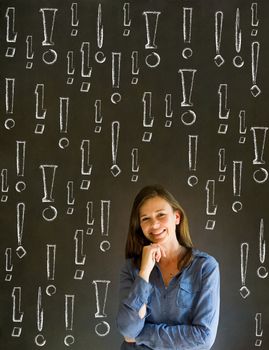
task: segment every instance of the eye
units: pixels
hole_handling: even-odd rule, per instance
[[[143,217],[143,218],[139,220],[142,222],[146,222],[148,219],[148,217]]]
[[[166,214],[162,212],[157,215],[160,217],[164,217]]]

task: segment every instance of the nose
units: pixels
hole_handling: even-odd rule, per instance
[[[158,219],[153,219],[152,222],[152,228],[154,229],[158,229],[160,227],[160,223]]]

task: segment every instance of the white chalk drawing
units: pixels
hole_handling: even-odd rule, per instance
[[[56,256],[56,244],[47,244],[46,263],[47,277],[48,281],[54,281],[55,277]],[[56,287],[52,284],[51,284],[47,286],[46,290],[46,294],[49,296],[51,296],[56,293]]]
[[[12,310],[12,321],[22,323],[24,315],[24,312],[21,311],[21,294],[22,292],[21,287],[13,287],[12,294],[13,303]],[[20,337],[21,335],[22,327],[20,326],[14,326],[12,332],[12,337]]]
[[[84,231],[82,230],[77,229],[74,236],[75,244],[75,264],[78,265],[84,265],[86,260],[86,255],[84,252]],[[75,272],[74,279],[82,279],[84,275],[84,270],[78,269]]]
[[[69,215],[73,214],[74,208],[73,206],[75,202],[74,191],[74,181],[68,181],[67,184],[67,206],[68,204],[67,214]]]
[[[80,148],[81,150],[81,174],[83,175],[87,175],[87,176],[91,175],[92,169],[92,165],[90,162],[90,140],[82,140]],[[83,179],[81,183],[80,189],[84,190],[88,190],[90,186],[90,179]]]
[[[98,336],[103,337],[109,334],[110,330],[110,326],[108,322],[104,321],[103,321],[99,323],[95,326],[95,331]]]
[[[102,129],[102,123],[103,119],[102,112],[102,101],[100,100],[96,100],[95,103],[94,108],[95,106],[95,121],[96,125],[94,130],[96,134],[97,133],[100,133]]]
[[[266,255],[266,242],[264,238],[264,220],[262,217],[260,221],[259,238],[259,257],[260,265],[257,270],[257,273],[258,277],[262,278],[262,279],[267,277],[268,276],[268,272],[266,267],[264,266]]]
[[[53,34],[55,22],[56,12],[57,14],[58,9],[54,8],[40,8],[39,12],[40,11],[42,15],[43,27],[44,40],[42,42],[42,46],[54,46],[53,38]],[[42,57],[44,62],[45,63],[50,65],[55,63],[57,59],[57,53],[54,49],[50,48],[48,50],[44,52]]]
[[[269,128],[267,127],[251,127],[251,130],[253,134],[254,148],[255,155],[255,159],[253,160],[253,164],[265,164],[265,162],[263,158],[264,154],[265,144],[266,140],[267,132]]]
[[[227,84],[220,84],[219,87],[218,91],[219,99],[219,114],[218,114],[220,119],[228,119],[229,117],[230,110],[231,109],[227,108],[227,103],[228,97],[227,99],[228,94],[227,92],[228,88]]]
[[[46,165],[41,165],[38,167],[42,170],[43,188],[44,195],[41,202],[45,203],[50,203],[54,202],[53,194],[53,190],[55,178],[56,168],[57,170],[58,165],[48,165],[44,164]],[[57,210],[54,206],[50,205],[44,209],[42,213],[43,218],[47,221],[53,221],[57,216]]]
[[[35,107],[36,105],[35,112],[35,118],[39,121],[40,119],[44,121],[45,117],[46,117],[47,109],[44,108],[44,88],[45,88],[44,84],[37,84],[35,90],[35,102],[36,100]],[[36,126],[35,131],[36,134],[43,134],[45,127],[45,125],[40,123],[39,122]]]
[[[21,311],[21,287],[14,287],[12,293],[13,302],[13,306],[12,311],[13,309],[12,316],[12,321],[15,322],[22,322],[24,314],[25,313]]]
[[[238,7],[236,11],[235,28],[235,45],[236,55],[233,59],[233,63],[235,67],[240,68],[244,65],[244,62],[240,54],[241,50],[242,38],[242,32],[240,26],[240,11]]]
[[[259,339],[256,339],[255,344],[256,347],[260,347],[262,344],[262,339],[261,339],[263,335],[262,318],[262,313],[256,313],[255,316],[255,336]]]
[[[90,42],[83,42],[80,49],[81,55],[81,77],[84,78],[90,78],[92,73],[92,68],[90,65]],[[83,81],[81,85],[80,91],[83,92],[88,92],[90,88],[91,83],[88,81]]]
[[[55,178],[56,169],[58,168],[58,165],[48,165],[44,164],[39,167],[42,171],[43,187],[44,197],[43,195],[42,202],[49,203],[54,202],[53,194],[53,190]]]
[[[14,111],[14,105],[15,85],[15,78],[5,78],[5,102],[6,114],[13,115]],[[10,117],[5,121],[5,125],[6,129],[10,130],[11,129],[15,126],[15,121],[14,119]]]
[[[5,268],[6,272],[5,281],[11,281],[12,277],[12,276],[11,272],[13,271],[12,254],[12,248],[6,248],[5,253]]]
[[[108,237],[109,233],[110,213],[111,200],[101,200],[101,233],[102,237],[104,236]],[[105,252],[110,249],[111,243],[106,239],[100,243],[100,250],[104,252]]]
[[[74,310],[74,303],[75,295],[73,294],[65,294],[65,327],[66,331],[71,331],[73,330]],[[67,346],[71,346],[75,341],[75,339],[73,335],[67,334],[64,339],[64,344]]]
[[[145,45],[145,49],[157,49],[156,41],[156,37],[158,24],[159,16],[162,12],[154,11],[144,11],[143,14],[145,17],[146,30],[147,42]],[[159,54],[153,51],[148,55],[146,57],[145,61],[148,67],[153,68],[157,67],[158,66],[160,62],[160,58]]]
[[[165,119],[166,117],[165,127],[171,127],[172,123],[172,122],[171,118],[173,117],[172,100],[172,95],[170,94],[166,94],[165,97]]]
[[[258,13],[258,3],[252,3],[251,6],[251,26],[254,27],[251,32],[251,36],[256,36],[258,34],[258,30],[257,28],[259,24]]]
[[[24,228],[25,212],[25,203],[21,202],[17,204],[17,213],[16,218],[17,218],[16,222],[17,230],[17,238],[18,246],[16,250],[16,253],[19,258],[21,258],[25,256],[26,252],[25,248],[22,245],[22,241]]]
[[[124,3],[123,8],[123,24],[124,28],[123,32],[123,36],[129,36],[130,32],[131,21],[130,16],[130,3]]]
[[[240,135],[239,142],[240,144],[244,144],[246,140],[246,137],[242,135],[245,135],[247,131],[246,120],[246,111],[244,110],[240,110],[239,115],[239,132],[241,136]]]
[[[192,109],[191,111],[190,109],[182,113],[181,118],[182,123],[187,126],[193,125],[196,121],[196,114]]]
[[[215,180],[208,180],[205,188],[207,193],[206,206],[206,214],[209,215],[216,215],[217,211],[217,206],[215,203]],[[213,219],[208,219],[205,228],[209,230],[213,230],[215,226],[215,222],[217,222]]]
[[[86,215],[86,222],[88,227],[86,233],[87,235],[91,235],[93,232],[93,227],[95,220],[93,216],[93,203],[92,201],[88,201],[86,207],[87,212]]]
[[[108,290],[109,285],[111,281],[109,280],[93,280],[92,285],[93,283],[95,287],[96,305],[96,309],[95,318],[106,318],[107,316],[105,309],[107,300]]]
[[[67,133],[68,129],[69,109],[69,97],[60,97],[60,111],[59,115],[60,123],[60,133]],[[69,146],[69,139],[65,137],[64,137],[59,140],[59,147],[63,149],[64,149]]]
[[[112,52],[112,88],[114,89],[118,89],[120,86],[121,65],[121,52]],[[115,104],[116,104],[121,101],[121,94],[118,92],[114,92],[111,96],[111,102]]]
[[[9,187],[8,182],[8,169],[2,169],[1,174],[1,190],[2,194],[1,198],[1,202],[7,202],[8,198]]]
[[[240,197],[241,196],[242,182],[242,168],[243,162],[241,161],[233,161],[233,192],[234,196]],[[243,205],[241,201],[234,201],[232,205],[232,210],[237,213],[238,212],[243,209]]]
[[[16,168],[17,176],[20,177],[24,177],[25,161],[25,155],[26,141],[16,141]],[[26,188],[26,183],[23,181],[21,180],[17,182],[15,187],[17,192],[21,192],[25,190]]]
[[[140,168],[138,158],[139,151],[138,148],[133,148],[131,152],[132,162],[132,174],[131,181],[133,182],[137,182],[138,180],[138,173]]]
[[[191,101],[192,95],[193,85],[194,81],[194,77],[197,70],[195,69],[181,69],[177,72],[179,72],[181,76],[182,90],[183,99],[181,103],[181,107],[189,107],[193,106],[193,102]]]
[[[183,36],[184,44],[189,44],[191,43],[192,31],[192,22],[193,12],[193,8],[183,7]],[[189,47],[187,47],[183,49],[182,54],[183,58],[187,59],[191,57],[193,53],[192,49]]]
[[[35,337],[35,344],[38,346],[43,346],[46,344],[46,340],[43,335],[44,334],[40,334],[40,331],[41,333],[43,329],[44,317],[44,311],[42,301],[42,289],[39,285],[38,289],[37,302],[37,328],[39,332],[39,334]]]
[[[15,7],[8,7],[6,11],[5,18],[6,16],[6,39],[7,43],[15,44],[17,39],[17,34],[18,34],[15,30]],[[12,46],[12,47],[9,46],[6,51],[6,57],[11,58],[15,56],[16,48]]]
[[[104,29],[102,19],[102,5],[100,4],[98,5],[97,24],[97,46],[99,50],[97,53],[96,51],[95,58],[98,63],[102,63],[105,62],[106,58],[106,57],[102,51],[99,51],[101,50],[103,46],[104,36]]]
[[[257,85],[257,81],[258,65],[259,61],[260,43],[256,41],[251,43],[251,65],[252,81],[252,85],[250,89],[253,96],[254,97],[258,97],[256,96],[260,95],[261,91],[260,87]]]
[[[197,160],[198,140],[198,135],[189,135],[188,140],[188,158],[189,170],[195,172],[197,167]],[[188,185],[192,187],[196,185],[198,182],[198,177],[195,175],[190,175],[188,178]]]
[[[121,173],[121,170],[117,163],[118,148],[120,131],[120,122],[118,121],[114,121],[111,126],[112,140],[112,165],[110,168],[110,170],[113,176],[116,177]]]
[[[135,85],[136,84],[138,83],[138,75],[140,70],[139,65],[139,59],[138,61],[139,56],[137,55],[139,55],[138,51],[132,51],[131,58],[132,63],[131,64],[132,78],[131,83]]]
[[[152,114],[152,92],[144,92],[142,102],[143,100],[143,127],[150,128],[153,126],[154,121],[154,117]],[[143,137],[142,141],[146,142],[150,142],[152,137],[152,132],[146,131],[145,131],[143,135]]]
[[[71,6],[71,25],[72,27],[71,36],[77,36],[78,32],[79,19],[78,18],[78,4],[76,3],[72,3]]]
[[[240,263],[241,278],[241,282],[240,295],[241,295],[243,299],[245,299],[249,296],[250,292],[250,291],[246,286],[246,280],[248,263],[249,249],[249,244],[246,242],[242,243],[241,242],[240,251],[240,259],[241,265]]]
[[[74,51],[68,51],[67,54],[66,59],[67,57],[67,73],[68,77],[66,83],[69,85],[73,84],[74,80],[75,67],[74,66]]]
[[[223,18],[224,16],[222,11],[217,11],[215,14],[215,44],[216,54],[214,58],[214,60],[215,64],[219,67],[223,65],[225,61],[223,57],[220,52],[221,46],[222,37],[223,23]]]
[[[225,159],[226,159],[226,152],[225,148],[220,148],[219,151],[218,155],[219,157],[219,163],[218,161],[219,167],[218,166],[220,174],[218,180],[221,182],[225,181],[226,176],[225,174],[227,167]]]
[[[254,150],[255,157],[253,160],[253,164],[258,165],[266,164],[265,163],[264,158],[263,160],[267,133],[268,127],[252,127],[250,128],[253,134]],[[260,167],[260,168],[256,170],[253,174],[253,176],[254,180],[258,183],[264,183],[268,178],[268,172],[266,168]]]
[[[33,65],[33,63],[32,61],[34,57],[33,44],[33,37],[32,35],[28,35],[26,38],[26,57],[27,61],[26,65],[26,69],[32,69]]]

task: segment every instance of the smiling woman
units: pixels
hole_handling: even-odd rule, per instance
[[[126,261],[120,275],[120,301],[117,319],[118,328],[124,339],[122,349],[136,348],[141,349],[178,349],[209,350],[213,344],[216,336],[219,316],[219,270],[217,261],[207,254],[194,249],[189,233],[187,217],[183,209],[172,195],[160,185],[144,187],[135,198],[130,218],[129,230],[126,245]]]

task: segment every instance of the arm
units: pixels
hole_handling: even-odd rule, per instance
[[[142,331],[136,338],[136,343],[139,345],[145,345],[153,349],[177,349],[208,350],[213,345],[216,335],[219,316],[219,270],[218,265],[215,260],[211,258],[205,265],[203,269],[202,287],[199,295],[199,299],[195,307],[192,311],[193,316],[191,325],[183,324],[176,325],[154,324],[146,323]]]
[[[152,286],[146,281],[138,275],[135,278],[132,272],[130,264],[129,260],[125,265],[121,272],[120,277],[120,301],[119,308],[117,316],[117,325],[120,332],[125,338],[135,338],[142,330],[144,326],[145,322],[145,311],[144,311],[142,315],[142,310],[145,310],[145,305],[147,305],[150,294],[152,290]]]

